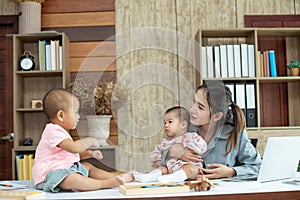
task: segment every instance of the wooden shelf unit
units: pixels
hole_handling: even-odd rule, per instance
[[[34,152],[39,141],[44,127],[48,120],[43,112],[43,108],[31,108],[31,100],[42,100],[46,92],[54,88],[65,88],[69,82],[69,38],[63,33],[42,33],[24,34],[19,34],[13,35],[13,62],[14,74],[13,72],[14,89],[13,93],[14,97],[14,132],[15,136],[13,154],[13,178],[16,179],[15,174],[15,170],[16,166],[15,161],[15,156],[19,154],[28,153],[34,153]],[[38,40],[45,40],[46,42],[50,42],[50,40],[58,40],[62,48],[62,53],[63,57],[62,62],[63,70],[49,70],[47,71],[39,70],[38,49]],[[34,57],[35,63],[35,70],[29,71],[20,71],[19,66],[20,58],[24,51],[31,51]],[[24,138],[31,138],[33,143],[32,146],[24,146],[23,144]]]
[[[300,76],[288,76],[288,71],[286,64],[292,59],[300,60],[300,28],[244,28],[236,29],[200,29],[196,36],[196,40],[199,44],[199,48],[206,46],[213,46],[233,44],[254,44],[255,54],[255,77],[213,78],[205,78],[201,77],[201,82],[204,80],[221,80],[225,83],[254,83],[256,89],[255,93],[257,120],[257,127],[247,128],[250,137],[261,139],[261,152],[262,154],[267,137],[272,136],[278,136],[299,135],[300,125],[300,111]],[[284,49],[275,49],[277,73],[277,77],[262,77],[258,67],[258,59],[256,53],[258,51],[264,51],[278,44],[273,44],[269,41],[277,41],[278,39],[281,43]],[[277,103],[267,101],[261,96],[265,95],[269,87],[275,89],[273,88],[278,85],[283,88],[278,88],[284,95],[282,96],[270,95],[270,97],[275,99]],[[202,57],[200,49],[196,49],[196,54],[197,64],[200,70],[201,65],[200,65]],[[278,124],[275,120],[271,120],[279,115],[281,118],[285,118],[287,122],[282,122],[282,124]],[[283,113],[273,113],[271,108],[275,108],[279,106],[282,112]],[[268,105],[269,110],[264,110],[263,107]],[[268,123],[264,123],[267,119]],[[285,101],[287,103],[280,103]]]

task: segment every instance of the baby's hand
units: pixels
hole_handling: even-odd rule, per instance
[[[161,161],[157,161],[153,163],[152,167],[156,168],[160,167],[162,162]]]
[[[89,149],[87,148],[96,149],[100,147],[100,145],[99,140],[95,138],[89,137],[87,138],[82,139],[82,141],[86,148]]]
[[[99,160],[101,160],[103,157],[103,155],[100,150],[95,150],[93,151],[89,151],[93,158],[95,158]]]
[[[91,146],[89,147],[94,148],[99,148],[100,146],[100,144],[99,139],[93,138],[92,137],[93,141],[93,142]]]

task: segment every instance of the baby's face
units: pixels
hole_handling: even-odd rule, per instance
[[[65,128],[70,129],[75,129],[77,126],[80,116],[78,112],[79,110],[79,102],[77,98],[75,97],[71,97],[69,101],[70,102],[67,110],[65,111],[66,117],[64,117],[64,124]]]
[[[181,126],[181,122],[177,115],[173,112],[168,112],[170,113],[166,113],[164,117],[164,130],[165,134],[169,137],[176,137],[180,131]]]

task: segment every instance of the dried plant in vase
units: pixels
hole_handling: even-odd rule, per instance
[[[112,82],[102,82],[98,83],[97,79],[91,76],[83,76],[85,77],[80,77],[78,78],[73,82],[69,84],[68,89],[71,93],[77,97],[80,103],[80,112],[86,115],[111,115],[112,113],[111,102],[112,95],[114,88],[115,84]]]
[[[98,138],[102,146],[108,146],[107,139],[109,136],[110,124],[110,120],[112,116],[113,111],[117,111],[119,107],[121,107],[127,99],[127,92],[119,86],[112,82],[100,82],[95,78],[91,76],[85,76],[83,77],[78,77],[74,82],[69,84],[68,89],[74,95],[77,97],[80,103],[80,114],[84,114],[86,119],[87,119],[89,136]],[[114,106],[112,110],[112,105]]]

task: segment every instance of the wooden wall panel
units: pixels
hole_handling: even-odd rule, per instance
[[[290,14],[296,14],[295,11],[295,2],[286,0],[285,1],[269,0],[260,1],[260,0],[240,0],[236,2],[237,18],[237,27],[240,28],[245,27],[244,24],[244,15],[271,15]]]
[[[105,11],[114,11],[115,9],[115,0],[87,0],[81,1],[83,0],[46,0],[42,5],[42,13],[65,13],[72,12],[70,13],[79,12],[86,12]],[[66,6],[66,1],[67,3],[68,6]]]
[[[67,27],[75,27],[96,26],[114,26],[115,24],[115,15],[114,11],[109,11],[105,12],[96,12],[74,13],[69,13],[47,14],[42,14],[42,18],[41,23],[43,28]]]
[[[128,103],[128,112],[124,112],[118,113],[118,134],[119,140],[117,165],[119,170],[126,171],[130,169],[134,169],[138,171],[147,171],[151,170],[149,156],[154,147],[161,139],[163,135],[162,130],[162,119],[164,110],[168,108],[172,105],[179,104],[176,100],[178,96],[178,76],[176,62],[177,64],[177,34],[173,31],[176,27],[175,1],[171,0],[164,1],[148,0],[143,0],[139,1],[116,1],[116,7],[121,8],[116,15],[116,19],[121,21],[118,27],[116,26],[117,37],[119,42],[116,48],[117,52],[117,75],[118,81],[126,80],[126,84],[132,89],[130,94],[130,103]],[[163,70],[163,73],[157,74],[158,70]],[[133,32],[126,32],[129,28]],[[176,87],[171,89],[170,85]],[[155,29],[150,27],[158,27]],[[138,27],[139,31],[135,31]],[[164,29],[159,28],[164,26]]]
[[[71,72],[84,71],[114,71],[116,70],[115,61],[116,57],[115,56],[115,42],[111,41],[105,41],[103,42],[74,42],[70,44],[70,61],[71,65],[70,70]]]
[[[95,41],[105,41],[103,40],[114,41],[115,39],[115,27],[113,26],[100,26],[98,27],[69,27],[49,28],[43,28],[42,26],[42,31],[49,31],[54,30],[58,32],[64,32],[68,37],[70,41],[70,42],[74,42]]]
[[[14,15],[18,13],[19,12],[18,5],[15,1],[11,0],[1,0],[0,3],[0,15]]]
[[[300,14],[300,0],[294,0],[295,4],[295,14]]]
[[[107,56],[116,56],[115,46],[115,42],[113,41],[102,41],[100,42],[72,42],[70,45],[70,56],[73,57],[83,57],[90,56],[88,57]]]
[[[116,71],[115,61],[115,57],[86,57],[84,58],[71,58],[70,61],[70,72],[80,72],[101,71]]]

